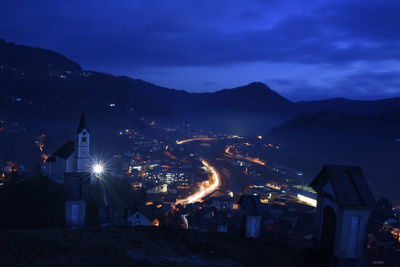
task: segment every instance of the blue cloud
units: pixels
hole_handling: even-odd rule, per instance
[[[369,62],[400,61],[400,36],[397,29],[400,24],[400,2],[396,0],[381,1],[371,0],[359,0],[321,1],[311,0],[289,1],[233,0],[228,3],[221,0],[199,1],[194,0],[180,1],[176,0],[166,1],[157,0],[117,1],[74,0],[62,2],[48,0],[36,1],[22,0],[18,1],[6,0],[0,2],[0,37],[20,43],[43,47],[58,51],[81,63],[85,68],[112,72],[122,71],[125,75],[139,73],[141,68],[157,68],[157,72],[167,72],[170,67],[207,67],[224,66],[228,69],[239,64],[249,64],[259,62],[312,65],[319,65],[334,69],[339,66],[345,69],[358,62]],[[200,77],[198,84],[204,83],[207,77]],[[224,87],[224,80],[216,81]]]

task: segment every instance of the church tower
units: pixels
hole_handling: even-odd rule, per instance
[[[90,156],[89,152],[90,144],[90,135],[89,131],[86,127],[86,123],[85,114],[82,112],[79,125],[77,129],[75,145],[75,172],[81,173],[86,172],[90,172]]]

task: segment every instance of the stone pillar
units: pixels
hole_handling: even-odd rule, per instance
[[[64,178],[64,186],[65,208],[65,212],[66,226],[73,229],[80,228],[84,227],[86,223],[86,203],[90,196],[90,173],[65,173]]]
[[[66,200],[65,205],[65,210],[66,226],[73,229],[82,228],[85,226],[86,214],[86,201],[82,200]]]
[[[245,230],[245,237],[248,238],[260,238],[261,216],[259,215],[250,216],[252,215],[246,215],[245,218],[246,227]]]

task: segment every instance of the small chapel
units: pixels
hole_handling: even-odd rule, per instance
[[[370,215],[372,210],[375,205],[375,199],[371,191],[360,167],[356,166],[346,166],[324,165],[321,171],[313,180],[310,185],[317,193],[318,197],[317,204],[315,236],[319,242],[318,246],[321,252],[331,260],[332,266],[349,267],[362,267],[367,266],[365,262],[368,234],[368,224]]]
[[[86,126],[86,120],[85,115],[82,111],[79,124],[77,128],[75,137],[75,141],[70,140],[63,144],[54,154],[47,158],[45,162],[42,167],[43,174],[48,177],[58,182],[63,183],[65,173],[86,173],[90,172],[90,165],[91,161],[90,150],[90,133]]]

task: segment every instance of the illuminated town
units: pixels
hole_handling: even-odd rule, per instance
[[[400,74],[399,3],[367,0],[311,1],[143,1],[19,1],[3,0],[0,6],[0,266],[245,266],[366,267],[379,266],[400,267]]]
[[[49,151],[46,142],[48,136],[44,133],[36,138],[37,156],[42,163],[42,173],[58,183],[66,183],[67,173],[71,171],[69,165],[76,166],[79,161],[85,162],[84,172],[91,172],[95,180],[99,180],[100,184],[92,181],[91,189],[95,203],[107,211],[97,222],[104,224],[158,227],[169,227],[206,232],[219,232],[240,235],[242,226],[242,219],[248,211],[245,203],[250,201],[257,207],[255,215],[260,219],[260,227],[250,233],[250,237],[256,238],[260,236],[273,234],[282,239],[293,239],[300,244],[312,242],[312,228],[318,202],[317,192],[309,186],[303,170],[284,165],[268,158],[268,154],[281,150],[283,145],[271,142],[266,137],[208,133],[203,130],[197,132],[191,125],[162,125],[153,120],[145,123],[150,127],[157,130],[158,134],[149,138],[136,129],[115,129],[113,138],[122,144],[119,151],[104,158],[92,153],[88,144],[86,153],[90,158],[77,158],[73,154],[81,148],[68,141],[57,150]],[[389,214],[384,202],[381,210],[374,211],[376,218],[368,245],[370,249],[378,246],[391,236],[397,243],[391,243],[396,248],[400,243],[400,228],[395,216]],[[4,162],[0,179],[0,187],[10,184],[23,182],[25,170],[15,162]],[[82,114],[77,134],[79,139],[86,140],[97,133],[87,129],[85,115]],[[76,217],[76,222],[78,227],[80,218]]]

